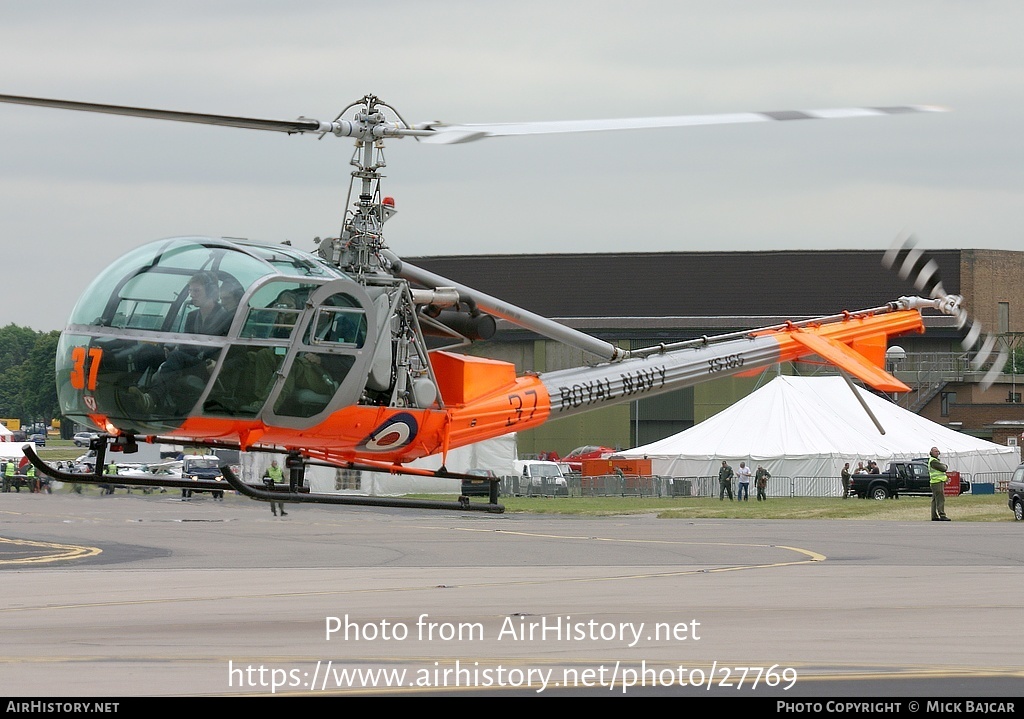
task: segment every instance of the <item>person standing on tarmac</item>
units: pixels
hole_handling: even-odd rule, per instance
[[[20,492],[20,487],[16,481],[16,466],[14,460],[8,460],[4,466],[4,491],[9,491],[13,487],[16,492]]]
[[[104,474],[108,476],[118,476],[118,467],[114,461],[110,461],[107,466]],[[101,495],[110,495],[114,494],[114,483],[104,484],[99,485],[101,490]]]
[[[720,501],[723,501],[727,492],[730,500],[733,501],[733,494],[731,485],[731,481],[734,475],[734,471],[728,464],[726,460],[723,460],[721,468],[718,475],[720,484]]]
[[[273,490],[274,484],[284,484],[283,470],[279,467],[276,459],[273,460],[263,476],[263,481],[269,490]],[[273,514],[276,518],[279,509],[282,517],[287,516],[287,512],[285,511],[283,502],[276,502],[272,500],[269,503]]]
[[[944,487],[948,479],[946,473],[947,465],[939,461],[940,452],[937,447],[931,447],[928,463],[928,467],[930,479],[930,487],[932,495],[931,508],[931,521],[951,521],[946,515],[944,509]]]
[[[771,477],[770,473],[763,466],[759,465],[755,475],[755,482],[757,494],[757,501],[767,501],[766,492],[767,482]]]
[[[739,468],[736,472],[737,476],[737,492],[736,501],[749,501],[749,486],[752,474],[750,468],[745,465],[745,462],[740,462]]]

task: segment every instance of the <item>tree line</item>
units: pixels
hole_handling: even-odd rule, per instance
[[[0,417],[21,419],[24,426],[38,421],[49,425],[52,420],[60,416],[55,383],[55,360],[60,331],[42,332],[26,327],[10,324],[0,329]]]

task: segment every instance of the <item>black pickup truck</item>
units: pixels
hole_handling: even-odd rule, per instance
[[[852,474],[850,493],[859,497],[880,500],[897,497],[901,494],[910,495],[931,495],[929,470],[925,461],[891,462],[885,471],[878,474]],[[959,472],[946,472],[952,482],[959,481],[959,495],[970,491],[970,483],[960,479]]]

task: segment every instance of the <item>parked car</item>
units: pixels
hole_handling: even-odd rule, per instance
[[[496,478],[497,476],[493,471],[485,469],[470,469],[465,473],[474,477],[479,477],[479,479],[462,479],[461,492],[463,496],[489,496],[491,483],[489,478]]]
[[[926,460],[922,459],[908,462],[902,461],[890,463],[885,471],[877,474],[852,474],[850,494],[862,498],[868,498],[879,500],[898,497],[902,495],[920,495],[927,496],[931,494],[930,475]],[[954,470],[946,473],[949,479],[957,489],[956,494],[965,494],[971,490],[970,482],[962,479],[959,472]]]
[[[201,480],[224,481],[220,469],[221,459],[213,453],[207,455],[185,455],[182,460],[181,475],[183,479]],[[195,490],[182,488],[182,501],[190,499],[193,493],[201,493],[208,490]],[[223,500],[224,490],[210,490],[213,498],[217,500]]]
[[[29,441],[31,441],[37,446],[46,446],[46,435],[41,433],[37,433],[30,436]]]
[[[98,438],[98,433],[94,432],[83,431],[75,434],[72,439],[76,447],[88,447],[92,439]]]
[[[1024,520],[1024,464],[1021,464],[1015,471],[1009,483],[1008,506],[1012,511],[1016,520],[1020,521]]]

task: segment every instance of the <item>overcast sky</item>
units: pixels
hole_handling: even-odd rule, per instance
[[[367,92],[381,96],[411,122],[438,120],[458,123],[572,119],[915,104],[947,105],[951,113],[860,119],[495,139],[463,145],[429,146],[406,139],[389,143],[386,193],[395,196],[399,214],[388,223],[390,245],[399,255],[835,248],[885,248],[902,229],[912,230],[930,248],[1024,249],[1024,3],[1015,0],[803,1],[514,2],[180,1],[173,3],[38,1],[0,4],[0,93],[278,119],[306,117],[328,120]],[[80,292],[99,271],[136,245],[160,237],[190,234],[242,236],[312,248],[312,237],[338,234],[347,186],[352,141],[0,105],[0,230],[5,268],[0,286],[0,324],[15,323],[43,330],[62,328]],[[837,269],[837,281],[871,281]]]

